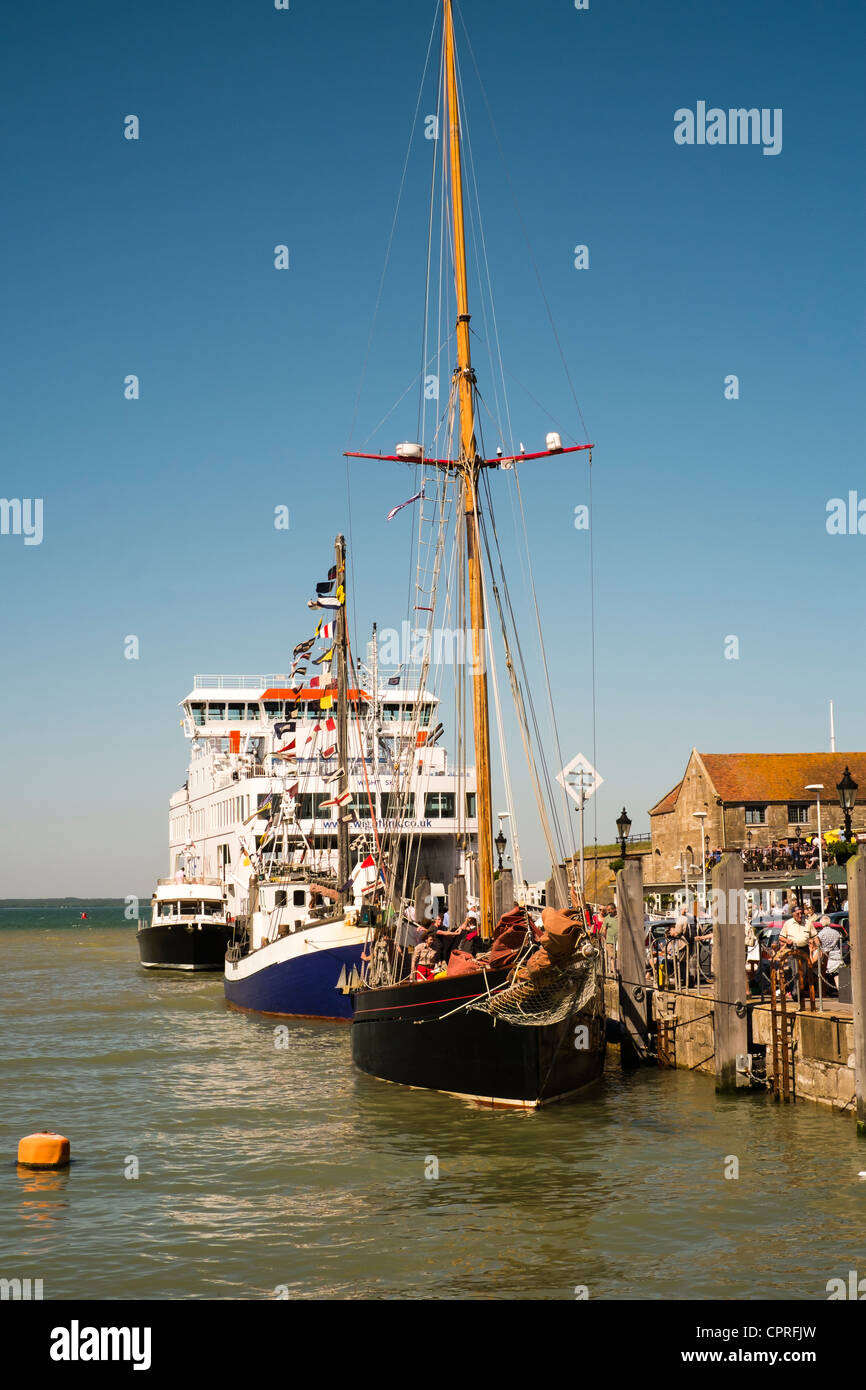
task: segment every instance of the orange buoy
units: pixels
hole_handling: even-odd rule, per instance
[[[18,1165],[34,1168],[56,1168],[68,1166],[70,1162],[70,1143],[68,1138],[52,1131],[43,1131],[23,1137],[19,1142],[18,1151]]]

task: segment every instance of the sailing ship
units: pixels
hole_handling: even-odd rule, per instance
[[[374,907],[372,959],[354,996],[351,1051],[358,1069],[384,1080],[448,1093],[485,1104],[533,1108],[580,1093],[603,1072],[605,1037],[600,949],[588,926],[580,882],[559,868],[562,832],[546,806],[541,752],[534,745],[531,700],[493,519],[492,471],[503,467],[517,477],[516,465],[527,459],[591,448],[590,443],[563,447],[560,433],[549,432],[544,451],[484,454],[478,431],[478,389],[471,353],[462,159],[463,143],[452,3],[443,0],[441,151],[442,190],[443,254],[453,257],[456,357],[447,406],[428,440],[398,444],[393,455],[347,452],[347,457],[384,459],[417,469],[414,503],[421,498],[417,545],[437,561],[417,567],[415,612],[427,612],[428,632],[433,632],[446,533],[453,534],[448,601],[469,617],[471,640],[464,671],[454,673],[460,747],[474,746],[477,787],[477,851],[466,873],[457,873],[448,893],[452,932],[460,925],[469,893],[477,897],[482,955],[459,950],[435,968],[419,971],[393,929],[407,903],[406,883],[391,871]],[[525,907],[515,906],[510,874],[493,870],[493,789],[487,656],[491,617],[499,623],[520,738],[527,755],[539,822],[548,847],[561,900],[547,906],[538,925]],[[517,822],[495,674],[491,663],[501,758],[518,872]],[[416,924],[421,926],[427,885],[415,882]],[[422,680],[430,675],[430,645],[421,657]],[[426,305],[430,304],[429,265],[437,260],[428,243]],[[471,737],[465,708],[471,703]]]
[[[442,727],[433,723],[437,698],[422,688],[408,690],[396,676],[389,680],[386,699],[380,699],[376,640],[371,645],[370,690],[355,665],[350,646],[345,586],[346,540],[336,537],[334,566],[308,606],[334,615],[295,648],[294,684],[266,693],[279,696],[295,717],[279,724],[273,758],[280,761],[273,789],[253,815],[259,828],[253,839],[241,837],[242,861],[238,879],[246,893],[225,958],[224,992],[230,1007],[272,1015],[350,1020],[352,1009],[351,991],[359,984],[377,912],[373,904],[388,865],[394,874],[407,873],[406,844],[412,844],[413,862],[434,878],[455,870],[453,826],[459,823],[467,854],[474,844],[474,778],[458,777],[437,741]],[[327,674],[309,678],[296,668],[309,659]],[[316,638],[323,638],[323,652],[313,655]]]
[[[355,663],[346,627],[345,596],[337,571],[345,568],[344,541],[337,537],[334,564],[308,604],[320,616],[314,632],[295,645],[291,670],[281,674],[197,674],[180,710],[191,757],[184,785],[171,796],[169,812],[169,877],[157,880],[151,920],[137,932],[141,963],[148,968],[223,971],[228,1005],[256,1012],[349,1020],[351,987],[358,981],[367,933],[369,893],[379,873],[375,863],[400,865],[410,835],[415,863],[442,893],[442,881],[454,872],[453,840],[458,829],[471,855],[475,837],[474,772],[454,767],[442,745],[437,695],[402,678],[400,666],[380,662],[375,630],[364,662]],[[341,679],[344,659],[350,676]]]

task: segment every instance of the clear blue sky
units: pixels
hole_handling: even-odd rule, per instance
[[[3,267],[2,496],[44,498],[44,543],[0,535],[3,748],[0,896],[147,892],[167,863],[167,800],[187,766],[176,706],[197,671],[280,671],[304,631],[304,602],[348,509],[343,449],[361,442],[412,378],[420,329],[427,153],[419,133],[356,428],[349,429],[435,4],[296,0],[282,13],[265,0],[29,6],[19,2],[6,12],[2,65]],[[839,748],[866,748],[861,607],[866,536],[828,536],[826,501],[866,487],[863,465],[864,11],[859,3],[603,3],[578,13],[569,0],[463,0],[462,9],[592,441],[597,565],[599,840],[609,840],[623,801],[642,830],[648,807],[678,779],[693,744],[707,751],[809,750],[827,746],[827,700],[835,698]],[[588,499],[581,455],[522,472],[566,756],[591,751],[587,535],[573,528],[574,506]],[[572,434],[583,437],[526,253],[482,98],[470,83],[468,116],[485,209],[506,365]],[[409,524],[383,522],[409,476],[360,463],[351,472],[358,629],[399,622]],[[707,106],[783,108],[783,151],[674,144],[674,111]],[[515,385],[510,401],[519,439],[540,447],[548,421]],[[415,403],[391,418],[376,444],[414,436]],[[290,245],[291,271],[273,270],[275,244]],[[273,507],[290,507],[290,531],[274,531]],[[141,400],[123,399],[126,374],[140,376]],[[532,878],[547,871],[538,841],[527,865]],[[573,269],[575,244],[590,246],[590,269]],[[124,660],[125,635],[140,637],[140,660]],[[128,113],[142,122],[137,143],[122,138]],[[739,376],[740,400],[723,399],[727,374]],[[740,638],[739,660],[724,659],[726,635]]]

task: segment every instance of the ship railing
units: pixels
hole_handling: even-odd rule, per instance
[[[220,878],[214,877],[192,876],[194,877],[185,877],[179,880],[175,877],[158,878],[157,883],[158,886],[169,886],[173,887],[184,886],[195,886],[200,885],[222,887],[224,882]]]
[[[260,675],[194,674],[193,689],[236,689],[253,690],[287,686],[292,682],[287,674],[271,674]]]

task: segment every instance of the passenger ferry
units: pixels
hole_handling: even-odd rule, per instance
[[[183,730],[191,749],[185,784],[169,799],[169,879],[160,881],[156,896],[167,903],[174,888],[210,883],[224,895],[224,911],[233,933],[225,958],[225,996],[231,1006],[270,1014],[350,1019],[350,987],[360,971],[372,904],[386,872],[430,881],[435,896],[460,872],[472,883],[477,825],[474,770],[453,767],[440,743],[439,698],[429,688],[395,677],[379,680],[374,638],[354,685],[346,688],[345,768],[337,755],[340,699],[329,712],[322,709],[323,688],[285,674],[197,675],[181,705]],[[347,867],[341,884],[340,839],[346,837]],[[192,933],[187,933],[190,957],[177,968],[194,968]],[[411,864],[403,862],[411,845]]]

